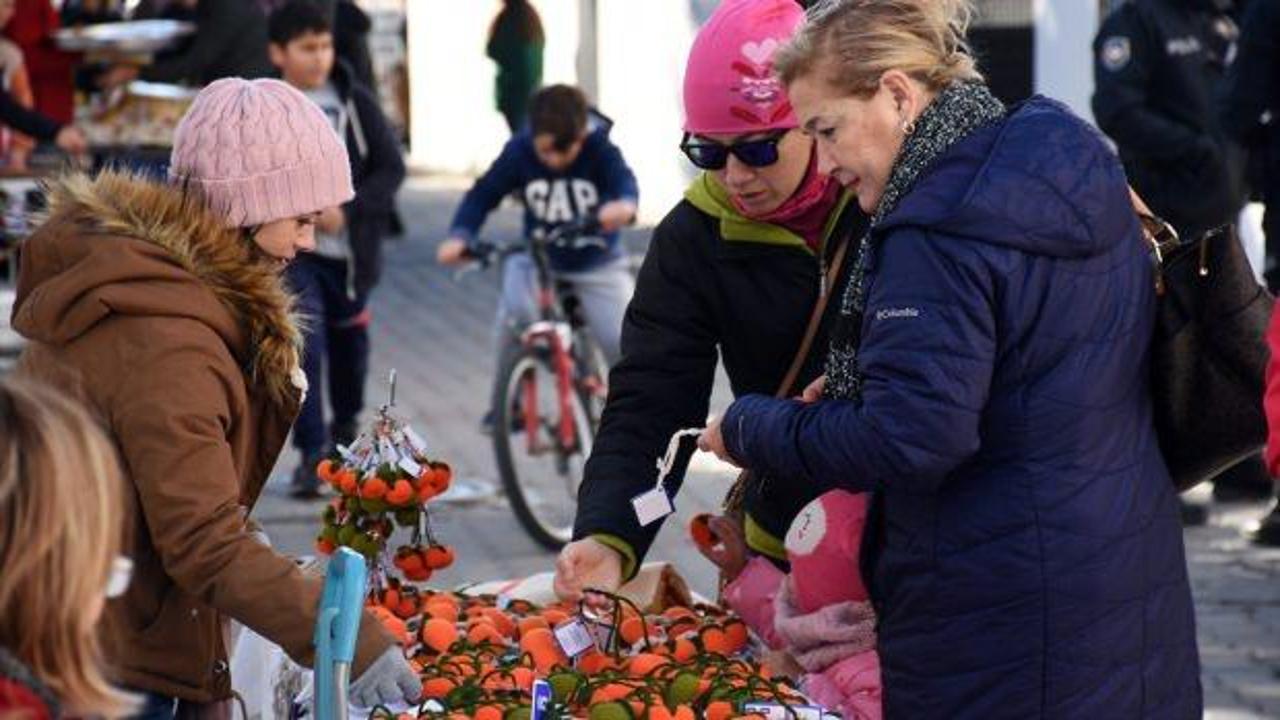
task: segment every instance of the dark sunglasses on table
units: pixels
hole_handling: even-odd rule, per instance
[[[705,170],[719,170],[726,166],[730,153],[745,165],[756,168],[769,166],[777,162],[779,155],[778,144],[788,131],[783,130],[760,138],[738,141],[727,145],[697,138],[686,133],[680,145],[681,149],[694,165]]]

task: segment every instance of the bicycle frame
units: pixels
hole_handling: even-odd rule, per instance
[[[557,380],[556,384],[560,415],[557,436],[563,448],[573,448],[577,441],[576,426],[574,422],[572,401],[574,361],[572,355],[572,329],[567,321],[543,321],[532,323],[521,336],[521,342],[527,347],[544,347],[550,351]],[[537,427],[537,385],[529,382],[525,388],[522,411],[524,420],[527,449],[531,452],[536,451]]]
[[[591,451],[599,410],[595,403],[604,399],[607,372],[598,349],[583,332],[576,296],[551,271],[551,248],[577,249],[594,245],[607,249],[607,242],[599,233],[600,225],[592,218],[554,228],[545,234],[529,233],[520,242],[497,246],[474,241],[466,257],[470,263],[458,273],[484,268],[517,252],[525,255],[522,271],[534,276],[520,282],[532,285],[533,316],[529,321],[504,328],[511,346],[505,347],[494,382],[490,412],[494,420],[492,438],[498,474],[519,522],[541,546],[556,551],[572,536],[572,511],[566,516],[560,511],[574,506],[584,464]],[[523,446],[516,438],[523,432]]]
[[[529,238],[525,245],[534,263],[537,289],[536,297],[539,319],[531,324],[521,333],[520,342],[527,348],[541,347],[550,351],[552,368],[555,373],[559,419],[556,436],[562,450],[572,450],[579,444],[573,412],[573,400],[575,368],[573,328],[566,315],[550,269],[550,262],[545,245]],[[523,417],[527,452],[537,452],[538,424],[537,386],[528,382],[523,393],[521,413]]]

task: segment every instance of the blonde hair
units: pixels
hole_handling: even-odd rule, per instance
[[[90,608],[103,599],[124,532],[124,483],[114,447],[84,409],[50,387],[9,379],[0,379],[0,643],[50,689],[67,713],[120,718],[137,710],[134,698],[116,689],[104,676],[101,650]]]
[[[823,80],[835,90],[851,95],[868,96],[875,93],[884,72],[899,70],[936,91],[958,81],[982,80],[965,37],[973,13],[972,0],[821,0],[808,10],[805,23],[789,43],[775,54],[775,70],[787,86],[799,78],[821,71]]]

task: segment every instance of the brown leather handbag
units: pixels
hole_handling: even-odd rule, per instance
[[[1234,226],[1228,225],[1189,241],[1180,239],[1169,225],[1154,215],[1137,194],[1129,190],[1156,268],[1157,315],[1150,350],[1150,377],[1157,437],[1174,485],[1180,492],[1212,477],[1258,451],[1265,445],[1267,430],[1263,402],[1266,366],[1269,356],[1265,336],[1275,298],[1255,278]]]

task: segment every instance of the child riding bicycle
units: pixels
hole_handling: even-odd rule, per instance
[[[438,248],[437,259],[441,264],[452,265],[468,261],[478,232],[491,211],[510,193],[518,192],[524,205],[524,230],[527,235],[539,235],[595,215],[601,225],[601,243],[578,243],[573,246],[547,248],[556,279],[573,287],[590,330],[611,365],[620,358],[619,342],[623,315],[635,286],[618,241],[618,229],[634,220],[638,198],[636,178],[617,147],[608,139],[612,121],[590,108],[579,88],[557,84],[538,91],[531,100],[528,126],[508,141],[501,154],[464,197],[455,214],[449,236]],[[513,254],[504,259],[502,286],[495,331],[498,355],[510,340],[509,328],[522,326],[536,318],[535,267],[527,254]]]

